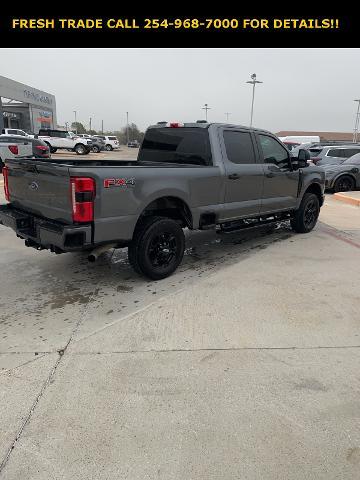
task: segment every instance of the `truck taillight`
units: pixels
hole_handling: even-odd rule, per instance
[[[172,128],[179,128],[184,126],[184,124],[183,123],[175,122],[170,122],[165,126]]]
[[[95,187],[95,182],[93,178],[87,177],[70,177],[71,187],[72,214],[74,222],[89,222],[93,221],[94,217],[94,209]]]
[[[18,146],[16,145],[9,145],[8,148],[12,154],[18,155],[19,149],[18,151]]]
[[[8,172],[9,170],[7,166],[5,166],[2,168],[2,172],[4,177],[4,187],[5,197],[6,201],[10,201],[9,189],[8,178]]]

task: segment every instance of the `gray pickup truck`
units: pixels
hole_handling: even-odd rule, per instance
[[[84,160],[57,159],[45,160],[8,160],[4,169],[6,204],[0,207],[0,223],[13,229],[26,244],[39,250],[46,249],[59,253],[88,249],[90,261],[106,249],[128,247],[129,262],[137,272],[153,279],[164,278],[174,272],[183,257],[185,240],[183,229],[213,229],[225,233],[289,219],[293,230],[304,233],[311,231],[316,224],[324,196],[324,170],[307,164],[309,153],[303,149],[295,159],[278,138],[266,131],[234,125],[201,122],[181,124],[161,122],[147,129],[136,161]]]

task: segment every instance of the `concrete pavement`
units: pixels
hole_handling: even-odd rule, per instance
[[[322,223],[310,235],[294,235],[285,225],[271,233],[257,232],[220,237],[210,232],[197,232],[187,237],[187,254],[177,274],[159,282],[146,281],[130,271],[124,251],[110,253],[97,264],[90,266],[82,255],[54,255],[27,249],[5,229],[0,227],[0,261],[2,269],[0,336],[0,431],[1,479],[201,479],[358,479],[360,470],[359,397],[359,303],[360,210],[328,197],[321,214]]]

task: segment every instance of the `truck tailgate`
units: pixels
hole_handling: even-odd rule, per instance
[[[72,223],[72,211],[70,189],[69,169],[63,165],[48,164],[31,160],[11,159],[6,162],[8,169],[8,180],[10,200],[14,207],[27,211],[39,216],[59,221],[65,223]]]

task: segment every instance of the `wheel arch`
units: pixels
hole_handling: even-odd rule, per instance
[[[151,216],[162,216],[176,220],[181,220],[181,227],[187,227],[191,229],[193,228],[193,219],[191,211],[189,207],[186,202],[182,199],[178,197],[174,196],[163,196],[155,199],[150,202],[142,211],[139,217],[136,225],[138,225],[144,217]]]
[[[303,196],[307,193],[311,193],[315,194],[318,198],[319,202],[319,205],[322,206],[324,201],[323,192],[323,190],[320,184],[316,182],[312,182],[306,189],[304,192]]]
[[[351,177],[353,179],[355,186],[357,182],[356,175],[351,172],[341,172],[337,174],[332,181],[332,186],[334,186],[337,180],[342,177],[345,176]]]

